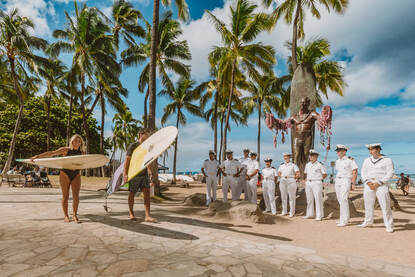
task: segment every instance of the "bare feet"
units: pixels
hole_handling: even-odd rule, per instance
[[[70,221],[69,217],[67,216],[64,217],[64,222],[67,223],[71,222]]]
[[[134,216],[136,215],[130,214],[130,219],[131,221],[135,221],[138,219]]]
[[[75,223],[79,223],[77,224],[81,223],[81,222],[75,214],[73,217]]]
[[[147,222],[157,223],[158,221],[156,219],[149,216],[146,216],[144,221]]]

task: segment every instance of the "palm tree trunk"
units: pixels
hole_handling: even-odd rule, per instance
[[[87,114],[86,112],[84,99],[85,95],[85,76],[83,72],[81,75],[81,107],[82,117],[83,127],[85,134],[86,154],[89,154],[89,132],[87,124]],[[89,175],[90,177],[90,172],[87,168],[86,173],[87,178]]]
[[[258,102],[258,129],[257,146],[257,159],[260,164],[260,147],[261,141],[260,137],[261,131],[261,125],[262,107],[261,102]]]
[[[301,7],[301,0],[298,0],[297,3],[297,8],[293,24],[293,28],[292,47],[292,63],[293,71],[294,73],[297,67],[297,51],[296,53],[297,46],[297,42],[298,26],[298,22],[299,14]]]
[[[221,119],[220,128],[220,143],[219,158],[219,162],[223,161],[222,160],[222,154],[223,138],[223,124],[224,118],[222,115]]]
[[[68,113],[67,128],[67,146],[69,146],[69,142],[71,135],[71,120],[72,116],[73,102],[73,95],[71,95],[70,98],[69,109]]]
[[[100,100],[101,108],[101,121],[100,140],[100,153],[103,154],[104,154],[104,135],[105,117],[105,112],[106,114],[105,105],[105,100],[102,93],[101,94]],[[101,167],[101,176],[104,177],[104,167]]]
[[[214,122],[214,150],[216,154],[217,152],[217,122],[217,115],[218,103],[219,93],[217,88],[215,98],[214,116],[213,120]]]
[[[50,121],[50,111],[51,101],[50,97],[47,97],[46,101],[47,101],[47,133],[47,149],[45,150],[49,151],[50,149],[50,139],[51,135]]]
[[[227,131],[229,126],[229,122],[231,107],[233,93],[234,87],[234,79],[235,65],[236,67],[235,62],[234,60],[232,64],[231,79],[231,85],[229,95],[228,104],[226,114],[225,127],[224,131],[223,144],[223,151],[222,155],[224,155],[223,158],[224,160],[225,158],[225,154],[227,146]]]
[[[10,58],[9,57],[10,66],[13,79],[14,83],[14,87],[19,100],[19,110],[15,125],[15,126],[12,138],[10,145],[7,159],[5,164],[3,170],[2,174],[6,174],[10,167],[13,158],[15,147],[16,139],[17,135],[23,115],[23,111],[24,105],[23,95],[21,94],[18,82],[17,76],[15,70],[15,66],[14,59]]]
[[[147,106],[149,95],[149,89],[147,86],[147,89],[144,101],[144,123],[143,121],[144,128],[148,128],[148,115]]]
[[[176,179],[177,157],[178,138],[178,136],[177,135],[175,142],[174,151],[173,169],[173,177],[172,184],[176,184],[177,180]],[[180,109],[180,107],[177,112],[176,128],[178,129],[179,125],[179,121]]]
[[[159,10],[160,0],[154,0],[153,13],[152,35],[151,40],[151,50],[150,69],[149,76],[150,74],[149,87],[149,108],[148,127],[151,131],[155,131],[156,127],[155,121],[156,119],[156,62],[158,47],[158,38],[159,16]],[[157,158],[151,165],[151,170],[153,175],[155,196],[161,196],[160,185],[158,178],[158,171]]]

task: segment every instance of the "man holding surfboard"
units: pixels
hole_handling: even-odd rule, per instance
[[[130,163],[134,150],[147,139],[150,135],[150,131],[146,128],[141,128],[138,134],[138,141],[130,144],[127,150],[125,163],[124,166],[123,179],[124,183],[129,182],[129,193],[128,200],[130,220],[136,220],[133,209],[134,205],[134,198],[136,193],[140,191],[144,193],[145,217],[145,222],[156,222],[158,221],[150,216],[150,183],[151,183],[149,175],[152,176],[151,168],[148,167],[142,171],[128,182],[128,174]]]

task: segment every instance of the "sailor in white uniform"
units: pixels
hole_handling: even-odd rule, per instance
[[[206,196],[207,204],[208,206],[211,202],[216,201],[216,194],[219,172],[219,163],[216,159],[216,153],[212,150],[210,151],[209,152],[209,159],[206,159],[203,164],[201,170],[206,179],[207,192]]]
[[[246,162],[247,168],[247,176],[249,201],[253,203],[257,204],[257,186],[258,180],[259,164],[257,160],[257,153],[251,151],[250,156],[250,160]]]
[[[249,155],[250,151],[246,146],[243,150],[243,158],[239,159],[239,163],[240,162],[242,167],[242,171],[238,180],[240,193],[244,192],[244,199],[248,201],[250,199],[249,195],[250,191],[248,188],[248,183],[246,174],[247,172],[247,163],[250,159]]]
[[[323,181],[327,176],[326,170],[324,166],[318,160],[319,153],[312,148],[309,152],[310,161],[306,164],[304,173],[305,173],[306,184],[305,188],[306,192],[307,204],[307,210],[305,218],[310,218],[314,217],[314,213],[316,215],[315,220],[320,221],[324,215],[323,198]],[[314,203],[315,205],[315,213],[314,210]]]
[[[232,200],[238,200],[238,181],[239,175],[242,170],[241,164],[237,160],[233,159],[233,151],[227,149],[226,154],[227,160],[223,161],[220,167],[224,177],[223,178],[222,186],[223,196],[223,200],[225,203],[228,199],[227,196],[229,187],[230,187],[232,196]]]
[[[289,199],[290,212],[288,216],[293,217],[295,213],[296,196],[297,186],[296,179],[300,178],[300,174],[298,166],[291,161],[291,153],[283,153],[284,163],[281,164],[278,169],[278,174],[280,182],[279,186],[281,194],[282,206],[282,211],[281,215],[283,216],[287,215],[287,199]]]
[[[262,184],[263,190],[263,195],[266,208],[265,212],[270,212],[274,215],[276,215],[275,189],[277,179],[278,175],[276,169],[271,167],[272,159],[268,158],[265,158],[264,161],[266,166],[262,170],[262,174],[263,180]]]
[[[355,161],[347,157],[346,154],[348,149],[345,145],[337,144],[335,150],[338,156],[335,167],[337,172],[335,182],[335,188],[337,199],[339,203],[340,209],[340,216],[339,221],[337,225],[339,227],[343,227],[347,225],[349,221],[350,217],[349,204],[349,196],[350,188],[354,188],[357,176],[358,167]]]
[[[389,190],[387,182],[394,176],[394,166],[391,159],[381,154],[381,144],[379,143],[366,145],[367,146],[371,157],[364,160],[361,171],[361,175],[364,185],[365,221],[358,227],[367,227],[373,224],[373,213],[375,201],[377,199],[382,210],[385,227],[387,232],[391,233],[394,231],[394,227],[392,213],[390,205],[390,199]]]

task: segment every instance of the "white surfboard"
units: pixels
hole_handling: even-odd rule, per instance
[[[143,170],[155,160],[174,142],[177,136],[178,132],[177,128],[173,126],[169,126],[161,129],[152,135],[147,139],[140,145],[134,151],[132,155],[128,172],[128,180],[130,180],[138,174]]]
[[[16,161],[34,165],[43,166],[49,168],[63,169],[78,170],[90,168],[95,168],[100,167],[105,165],[109,162],[109,158],[103,155],[99,154],[89,154],[87,155],[80,155],[60,157],[48,158],[43,158],[35,159],[32,161],[29,159],[16,159]]]

